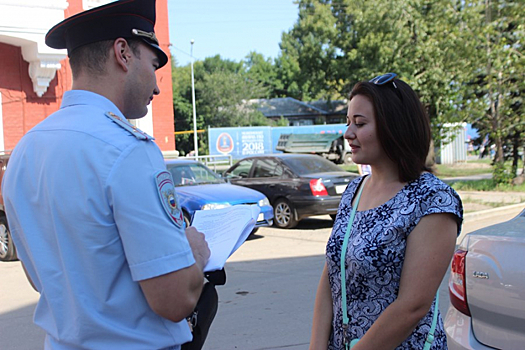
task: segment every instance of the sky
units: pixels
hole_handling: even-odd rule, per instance
[[[281,33],[292,28],[298,17],[297,5],[291,0],[168,0],[168,12],[170,31],[171,52],[176,61],[178,66],[183,66],[191,62],[191,40],[194,39],[193,50],[193,56],[195,60],[201,60],[219,54],[221,58],[237,61],[241,60],[252,51],[260,53],[266,58],[277,58],[279,51],[279,44],[281,40]]]

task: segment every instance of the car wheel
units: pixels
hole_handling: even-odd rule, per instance
[[[297,220],[295,219],[294,210],[291,204],[287,200],[283,199],[276,200],[274,207],[274,223],[276,227],[283,228],[294,228],[297,224]]]
[[[8,261],[17,260],[17,256],[16,251],[7,223],[5,216],[0,216],[0,261]]]

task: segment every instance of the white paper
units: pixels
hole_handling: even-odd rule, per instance
[[[250,234],[255,226],[260,209],[257,205],[236,205],[227,208],[212,210],[201,210],[194,213],[193,219],[191,225],[204,234],[210,250],[211,254],[208,262],[204,269],[204,272],[218,270],[223,268],[228,258],[243,244]]]

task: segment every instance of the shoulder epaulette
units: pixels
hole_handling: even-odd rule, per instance
[[[118,125],[129,132],[138,139],[143,140],[153,140],[155,139],[151,136],[147,134],[135,126],[129,123],[126,119],[119,116],[112,112],[106,112],[105,115]]]

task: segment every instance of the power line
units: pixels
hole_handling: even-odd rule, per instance
[[[171,43],[170,42],[169,47],[170,47],[177,51],[178,51],[190,57],[191,57],[191,54],[187,53],[187,52],[180,49],[173,44]]]

